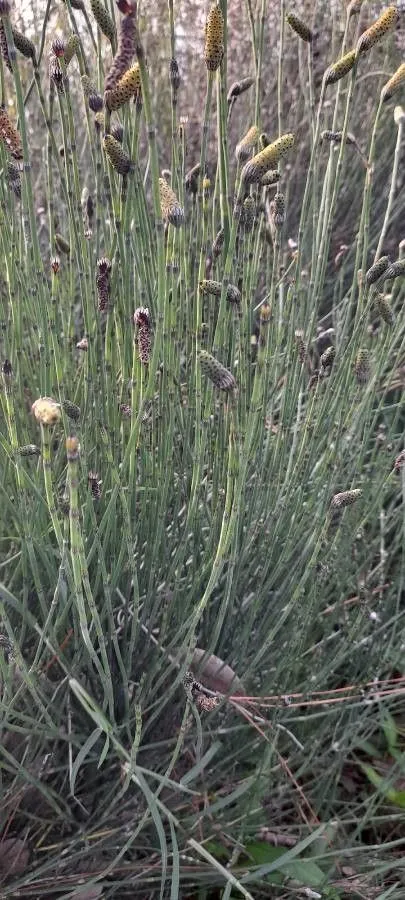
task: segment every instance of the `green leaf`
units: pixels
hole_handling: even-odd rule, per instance
[[[283,861],[287,854],[284,848],[275,847],[265,842],[253,842],[246,845],[246,850],[256,863],[260,865],[268,863],[274,863],[276,860],[280,860],[279,870],[290,877],[295,879],[303,884],[316,887],[321,885],[325,881],[325,876],[321,869],[311,859],[292,859]]]

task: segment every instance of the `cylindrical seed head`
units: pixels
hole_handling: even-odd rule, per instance
[[[26,37],[25,35],[13,28],[12,30],[13,34],[13,37],[16,49],[25,57],[31,59],[36,64],[36,52],[35,47],[31,40]]]
[[[213,383],[218,389],[228,392],[235,390],[237,385],[234,377],[231,372],[227,369],[214,357],[206,351],[199,351],[199,359],[202,371]]]
[[[15,163],[9,162],[7,165],[7,183],[13,192],[17,199],[21,199],[21,175],[20,170]]]
[[[103,147],[112,167],[116,170],[118,174],[123,176],[128,174],[133,169],[133,164],[129,156],[123,149],[120,143],[110,134],[105,134],[103,141]]]
[[[331,501],[331,509],[340,509],[353,504],[361,497],[363,493],[361,489],[354,489],[341,492],[334,495]]]
[[[321,134],[321,142],[324,140],[331,142],[341,143],[343,136],[343,131],[338,131],[324,130]],[[351,145],[356,143],[354,136],[350,133],[346,133],[345,143]]]
[[[388,256],[383,256],[375,263],[370,267],[366,273],[365,277],[365,281],[368,286],[370,286],[377,282],[389,266],[390,260]]]
[[[191,195],[196,196],[198,192],[198,187],[200,171],[200,163],[198,163],[188,171],[185,176],[185,187],[188,193],[193,194]]]
[[[323,370],[325,370],[332,367],[334,360],[336,352],[335,347],[331,345],[323,352],[320,358],[320,362]]]
[[[377,310],[380,316],[387,325],[391,327],[395,324],[395,317],[390,305],[389,301],[385,295],[381,293],[377,293],[375,298],[375,302]]]
[[[216,71],[221,64],[224,52],[224,19],[221,9],[215,3],[209,11],[205,27],[205,49],[204,56],[207,69],[212,72]]]
[[[98,301],[98,310],[101,312],[108,308],[110,301],[110,275],[112,266],[111,262],[108,258],[104,257],[97,261],[97,269],[96,282]]]
[[[18,452],[21,457],[38,457],[41,453],[40,448],[32,444],[28,444],[30,445],[25,445],[18,448]]]
[[[173,58],[170,60],[169,71],[169,80],[173,90],[176,93],[179,89],[181,82],[180,74],[177,59]]]
[[[247,184],[260,182],[263,177],[269,170],[274,168],[282,157],[293,147],[295,139],[295,135],[291,133],[287,133],[279,138],[275,141],[267,146],[246,163],[242,171],[242,180]]]
[[[118,49],[113,61],[111,68],[106,78],[104,87],[106,91],[113,89],[122,75],[130,68],[135,52],[136,23],[134,14],[124,15],[120,22],[118,42]]]
[[[107,108],[112,111],[120,108],[133,97],[138,100],[141,95],[141,82],[139,64],[135,63],[118,81],[114,88],[105,92],[105,103]]]
[[[175,193],[165,179],[161,177],[159,179],[160,199],[162,215],[163,220],[175,227],[180,227],[184,222],[184,211],[179,203]]]
[[[334,84],[349,73],[355,64],[356,56],[356,50],[351,50],[329,67],[324,74],[324,79],[325,85]]]
[[[116,37],[116,32],[114,23],[109,13],[101,0],[90,0],[91,9],[97,24],[101,31],[108,39],[113,45]]]
[[[12,67],[11,62],[9,55],[7,40],[6,35],[2,21],[0,20],[0,51],[2,59],[9,71],[12,71]]]
[[[72,32],[69,37],[66,43],[64,58],[66,67],[68,66],[72,60],[74,56],[79,54],[80,48],[80,42],[78,36]]]
[[[256,205],[253,197],[249,196],[245,198],[243,204],[240,219],[240,224],[244,231],[248,233],[252,231],[255,221]]]
[[[365,349],[360,349],[356,356],[354,369],[356,378],[359,384],[365,384],[369,381],[371,370],[371,365],[370,354],[369,350]]]
[[[81,411],[79,406],[72,402],[68,400],[63,400],[61,405],[67,416],[73,421],[77,421],[80,419]]]
[[[261,179],[260,184],[263,186],[270,186],[276,184],[280,180],[281,174],[278,170],[269,170]]]
[[[276,228],[281,228],[284,223],[285,219],[285,203],[284,194],[277,192],[274,197],[273,218],[273,223]]]
[[[212,245],[212,253],[213,259],[217,259],[221,254],[224,246],[225,234],[224,230],[222,227],[218,232],[216,236]]]
[[[67,255],[71,254],[70,253],[70,245],[68,241],[59,233],[55,233],[55,245],[58,251]]]
[[[220,282],[209,279],[204,279],[199,282],[199,289],[202,294],[220,297],[222,290],[222,283]],[[226,300],[230,303],[239,304],[241,299],[240,291],[235,285],[229,284],[226,289]]]
[[[286,17],[287,22],[293,30],[300,38],[306,42],[311,43],[313,38],[312,30],[297,16],[293,13],[288,13]]]
[[[80,450],[80,446],[78,438],[75,436],[70,436],[66,438],[66,449],[68,462],[73,463],[77,461],[79,456]]]
[[[12,123],[6,110],[4,107],[0,107],[0,139],[4,144],[6,149],[16,161],[23,160],[23,152],[20,134]]]
[[[235,153],[236,158],[239,162],[243,162],[249,158],[257,143],[259,135],[259,132],[257,126],[252,126],[236,146]]]
[[[381,91],[381,97],[383,102],[387,102],[396,92],[405,81],[405,63],[402,63],[393,75],[383,87]]]
[[[397,260],[388,267],[383,274],[383,280],[391,280],[405,275],[405,258]]]
[[[237,97],[249,89],[255,82],[255,78],[248,76],[238,81],[233,83],[230,88],[227,95],[227,102],[229,103]]]
[[[387,7],[379,17],[359,38],[357,45],[357,53],[360,54],[367,52],[391,30],[395,26],[398,16],[398,10],[394,5]]]
[[[148,365],[150,359],[152,343],[152,328],[149,309],[145,307],[139,307],[134,314],[134,322],[136,329],[136,337],[138,348],[139,357],[142,365]]]

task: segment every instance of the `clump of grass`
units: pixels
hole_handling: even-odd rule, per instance
[[[373,23],[369,6],[351,0],[330,42],[317,36],[331,19],[319,9],[316,30],[305,3],[296,11],[282,3],[271,24],[263,1],[257,21],[249,3],[236,20],[223,1],[197,13],[191,60],[183,38],[182,5],[156,8],[156,30],[138,5],[122,0],[115,7],[92,0],[90,15],[80,0],[65,4],[56,35],[48,7],[38,33],[19,34],[8,0],[0,0],[0,363],[0,680],[2,787],[0,879],[3,896],[67,896],[80,891],[114,897],[182,895],[271,896],[293,891],[319,896],[402,897],[397,851],[402,844],[400,766],[403,694],[404,480],[403,449],[404,255],[399,184],[404,116],[386,102],[402,91],[403,73],[394,51],[394,6]],[[168,61],[162,82],[159,52]]]

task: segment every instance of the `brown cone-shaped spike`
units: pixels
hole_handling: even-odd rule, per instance
[[[246,163],[242,171],[241,177],[245,184],[258,183],[269,170],[273,169],[279,161],[294,146],[295,136],[291,133],[287,133],[279,138],[275,141],[267,146]]]
[[[123,149],[120,143],[111,135],[104,135],[103,143],[104,149],[109,160],[113,168],[122,176],[127,174],[133,169],[133,164],[129,156]]]
[[[141,95],[141,82],[139,65],[136,63],[120,78],[114,88],[105,92],[105,103],[107,108],[111,111],[116,110],[120,108],[133,97],[138,99]]]
[[[136,23],[134,14],[130,14],[125,16],[121,19],[118,40],[118,49],[113,61],[111,68],[105,80],[105,91],[113,90],[119,80],[131,66],[135,52]]]
[[[80,50],[80,42],[78,36],[75,34],[71,34],[68,39],[66,44],[64,58],[66,67],[68,66],[72,60],[75,55],[77,56]]]
[[[100,31],[107,37],[110,43],[114,44],[116,35],[114,23],[109,13],[101,0],[90,0],[91,9]]]
[[[179,203],[175,193],[165,179],[161,177],[159,179],[160,199],[162,215],[163,220],[175,227],[180,227],[184,222],[184,211]]]
[[[61,405],[66,414],[71,420],[76,421],[80,420],[81,411],[79,406],[72,402],[68,400],[63,400]]]
[[[324,80],[326,85],[334,84],[348,74],[354,66],[356,58],[356,50],[350,51],[338,60],[327,69],[324,76]]]
[[[222,283],[220,282],[209,279],[205,279],[199,282],[199,286],[200,292],[204,295],[208,295],[220,297],[222,290]],[[231,303],[239,304],[241,299],[240,291],[235,285],[229,284],[226,289],[226,300]]]
[[[243,203],[240,220],[240,224],[244,231],[248,233],[252,231],[255,221],[256,205],[253,197],[249,196],[245,198]]]
[[[396,24],[398,17],[398,9],[394,6],[389,6],[380,16],[359,38],[357,45],[357,52],[360,54],[367,52],[391,30]]]
[[[391,327],[395,324],[395,318],[389,302],[385,295],[381,293],[377,293],[376,296],[375,301],[378,312],[380,316],[387,325]]]
[[[311,43],[313,38],[312,30],[297,16],[293,13],[288,13],[286,17],[287,22],[290,26],[301,39],[306,42]]]
[[[361,489],[354,489],[341,492],[334,495],[331,502],[331,509],[339,509],[351,505],[357,501],[361,497],[363,493]]]
[[[20,135],[12,123],[6,110],[4,107],[0,107],[0,139],[4,144],[6,149],[14,159],[18,161],[23,159],[23,153]]]
[[[237,145],[235,151],[236,158],[239,162],[243,162],[249,158],[258,141],[259,133],[257,126],[252,126]]]
[[[355,373],[358,384],[366,384],[369,380],[371,371],[370,356],[370,352],[366,349],[360,349],[357,353],[355,361]]]

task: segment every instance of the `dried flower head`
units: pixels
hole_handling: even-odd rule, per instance
[[[206,351],[199,351],[199,359],[202,371],[213,383],[218,389],[228,392],[236,389],[236,382],[234,377],[231,372],[227,369],[214,357]]]
[[[88,349],[88,340],[85,336],[76,344],[76,348],[82,351],[87,351]]]
[[[61,408],[59,403],[51,398],[43,397],[45,398],[40,398],[35,401],[32,406],[32,410],[36,419],[41,425],[50,427],[55,425],[61,419]]]
[[[246,185],[248,184],[260,182],[265,174],[276,166],[281,158],[288,153],[288,151],[294,146],[295,136],[291,133],[287,133],[279,138],[275,141],[267,146],[246,163],[242,171],[242,179]]]
[[[49,53],[49,60],[48,65],[49,77],[51,81],[55,86],[59,93],[64,93],[64,74],[61,67],[59,60],[63,53],[56,54],[52,48]]]
[[[220,8],[217,4],[213,4],[209,11],[205,27],[205,49],[204,56],[207,69],[212,72],[216,71],[221,64],[224,52],[224,20],[222,12]]]
[[[396,24],[398,17],[398,11],[396,7],[391,4],[379,17],[359,38],[357,45],[357,53],[360,54],[367,52],[391,30]]]
[[[184,222],[184,211],[179,202],[175,193],[165,179],[161,177],[159,180],[160,198],[162,217],[164,221],[176,227],[180,227]]]

